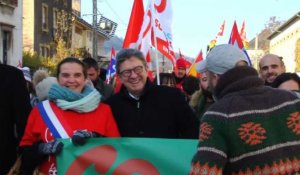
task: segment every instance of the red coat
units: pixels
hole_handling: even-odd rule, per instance
[[[50,102],[52,109],[56,115],[58,114],[64,117],[65,120],[69,125],[73,131],[86,129],[90,131],[93,131],[108,137],[119,137],[120,135],[116,124],[110,108],[108,105],[101,103],[100,104],[97,109],[91,112],[85,113],[79,113],[74,111],[68,110],[63,110],[58,107],[52,102]],[[31,145],[36,142],[41,140],[46,143],[53,140],[52,134],[44,122],[42,117],[40,115],[39,111],[36,106],[31,112],[28,120],[24,135],[20,143],[20,146],[26,146]],[[44,162],[39,168],[39,171],[48,174],[49,170],[56,167],[55,162],[55,158],[52,156]]]

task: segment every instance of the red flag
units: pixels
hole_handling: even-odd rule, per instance
[[[240,31],[240,35],[243,40],[243,36],[245,31],[245,21],[243,21],[242,26]]]
[[[225,19],[220,27],[220,30],[217,34],[218,37],[223,36],[224,31],[225,27]]]
[[[245,50],[243,42],[239,33],[238,30],[237,25],[235,20],[234,23],[230,37],[229,42],[229,44],[235,45],[239,47],[241,49],[242,49],[246,56],[248,60],[248,62],[251,67],[251,64],[252,66],[251,61],[248,55],[246,50]]]
[[[203,55],[202,50],[201,50],[194,62],[195,63],[197,63],[203,60]]]
[[[123,48],[131,48],[136,47],[135,45],[139,37],[139,33],[140,33],[143,22],[144,14],[144,10],[143,1],[141,0],[134,0],[134,4],[133,5],[129,22],[126,34],[123,45]]]
[[[245,29],[245,21],[243,21],[240,33],[241,38],[243,42],[244,47],[247,49],[249,44],[249,42],[247,40]]]
[[[198,74],[196,70],[196,64],[201,61],[203,60],[203,55],[202,50],[201,50],[194,62],[191,66],[188,72],[188,75],[192,76],[197,77]]]
[[[150,23],[151,15],[150,13],[144,14],[144,10],[143,1],[141,0],[134,0],[134,4],[133,5],[129,23],[124,41],[123,46],[123,48],[135,48],[141,50],[145,56],[148,64],[149,69],[151,69],[151,65],[150,50],[149,52],[151,41],[150,37],[151,33],[150,27],[151,27]],[[148,72],[150,80],[151,79],[153,78],[152,74]]]
[[[229,44],[236,45],[241,49],[245,48],[244,47],[242,40],[239,34],[237,26],[236,21],[234,23],[230,37]]]
[[[220,29],[216,36],[213,40],[211,40],[209,45],[208,46],[208,51],[209,51],[216,45],[217,41],[218,38],[222,36],[223,36],[224,31],[225,27],[225,20],[224,20],[220,27]]]

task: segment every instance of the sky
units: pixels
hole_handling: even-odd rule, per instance
[[[278,20],[287,20],[300,11],[300,0],[249,0],[245,1],[237,0],[172,0],[173,21],[172,22],[173,48],[178,53],[180,48],[182,54],[190,57],[195,58],[202,49],[205,54],[206,47],[211,40],[215,38],[223,21],[225,20],[225,28],[223,37],[218,39],[217,44],[221,44],[228,43],[231,31],[234,21],[236,21],[239,29],[239,31],[244,20],[245,22],[245,29],[247,37],[249,41],[264,29],[266,24],[271,16],[276,16]],[[130,16],[133,3],[133,0],[97,0],[98,12],[113,21],[119,23],[115,34],[121,38],[125,38],[126,31]],[[92,0],[81,0],[81,13],[83,18],[92,23]],[[144,4],[144,8],[148,5],[148,0],[143,0]]]

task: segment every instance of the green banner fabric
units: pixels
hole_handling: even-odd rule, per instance
[[[57,157],[57,162],[58,174],[61,175],[65,174],[68,175],[97,175],[101,174],[110,175],[188,175],[192,158],[197,148],[198,140],[178,139],[163,139],[141,138],[95,138],[93,139],[88,139],[86,144],[83,146],[76,146],[72,144],[70,139],[62,140],[64,144],[64,149]]]

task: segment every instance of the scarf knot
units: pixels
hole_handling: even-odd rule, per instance
[[[101,96],[99,92],[95,89],[87,85],[84,86],[82,93],[78,93],[73,91],[68,88],[61,86],[57,84],[54,84],[50,89],[48,94],[49,100],[53,101],[58,106],[62,109],[65,110],[72,110],[81,113],[90,112],[94,110],[98,107],[100,100]]]

